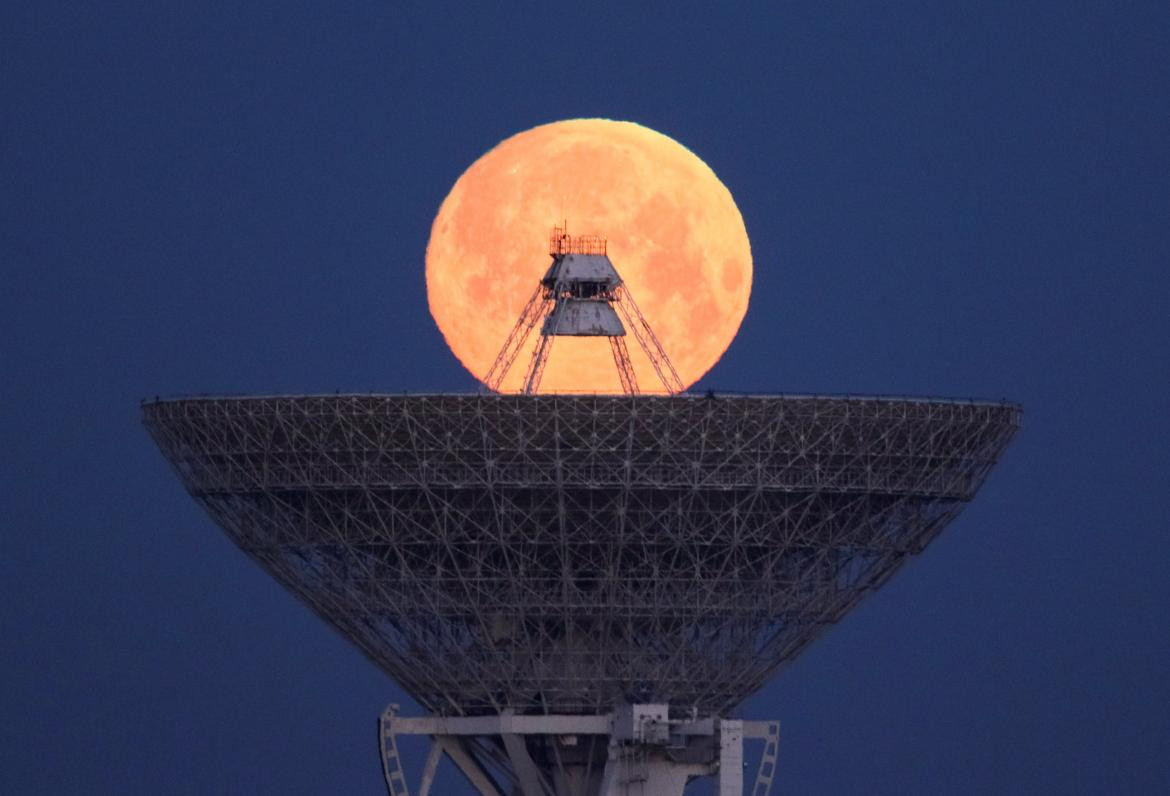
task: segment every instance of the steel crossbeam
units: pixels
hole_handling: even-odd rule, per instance
[[[759,770],[749,792],[754,796],[769,796],[775,769],[779,723],[712,718],[672,718],[670,707],[663,704],[621,705],[607,714],[571,715],[517,715],[509,711],[491,716],[461,717],[438,716],[400,717],[394,704],[382,714],[380,737],[384,761],[394,760],[397,767],[383,766],[389,796],[409,796],[406,776],[397,762],[398,736],[430,736],[431,745],[419,787],[419,796],[429,796],[439,761],[445,754],[481,795],[499,796],[512,786],[511,792],[523,796],[680,796],[687,782],[696,777],[715,776],[717,796],[743,796],[744,740],[764,740]]]

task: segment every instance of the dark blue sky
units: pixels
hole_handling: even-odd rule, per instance
[[[756,284],[742,332],[699,389],[933,394],[1015,399],[1026,406],[1025,428],[976,501],[936,543],[743,707],[744,716],[783,720],[780,778],[784,793],[1130,793],[1170,791],[1170,528],[1167,524],[1170,326],[1170,4],[1160,3],[865,3],[519,6],[426,3],[5,3],[0,31],[0,362],[4,396],[0,469],[0,791],[7,793],[381,793],[373,720],[387,701],[406,701],[395,685],[239,553],[183,492],[139,424],[140,397],[205,392],[474,390],[475,384],[448,352],[426,309],[422,259],[433,213],[461,170],[503,137],[543,122],[586,115],[634,120],[674,137],[707,161],[736,197],[754,247]]]

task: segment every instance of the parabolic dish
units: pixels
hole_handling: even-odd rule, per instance
[[[803,396],[692,396],[342,395],[202,398],[155,401],[143,406],[146,425],[191,494],[242,549],[355,644],[430,712],[467,715],[516,712],[605,713],[618,703],[662,703],[719,716],[734,707],[932,539],[970,500],[1019,426],[1020,409],[1012,404],[944,400]]]

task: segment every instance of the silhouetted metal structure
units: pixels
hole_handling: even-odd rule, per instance
[[[384,766],[391,794],[407,793],[394,738],[403,732],[430,735],[434,741],[422,782],[425,794],[441,754],[449,756],[481,793],[559,794],[678,793],[689,777],[718,773],[720,794],[741,792],[743,737],[764,739],[765,754],[753,794],[766,794],[775,764],[777,724],[730,721],[728,712],[933,539],[972,497],[1019,426],[1020,410],[1013,404],[970,401],[816,396],[733,396],[343,395],[180,399],[146,403],[144,422],[190,492],[239,546],[395,679],[432,717],[403,719],[390,709],[383,718]]]
[[[640,392],[625,342],[626,324],[649,359],[667,394],[681,393],[685,387],[661,344],[608,257],[606,239],[595,235],[570,236],[566,224],[554,227],[550,236],[549,253],[554,260],[525,306],[484,379],[486,386],[497,392],[534,328],[540,326],[539,338],[525,375],[521,392],[529,395],[537,392],[555,339],[560,336],[603,337],[608,340],[624,394],[634,395]]]

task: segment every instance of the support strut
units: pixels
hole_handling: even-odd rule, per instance
[[[684,385],[657,337],[637,306],[630,291],[623,285],[617,289],[618,297],[615,303],[626,324],[649,359],[666,391],[672,395],[683,391]]]

